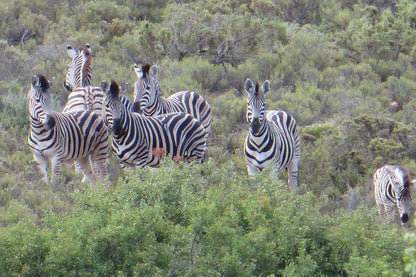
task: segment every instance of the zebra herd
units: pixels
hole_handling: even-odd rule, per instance
[[[196,160],[204,162],[212,119],[211,107],[203,97],[192,91],[187,90],[178,92],[167,98],[163,97],[157,77],[157,66],[148,64],[140,66],[135,65],[134,70],[138,78],[134,86],[134,99],[132,103],[123,92],[125,88],[121,87],[112,79],[110,83],[102,82],[100,87],[92,86],[91,53],[91,46],[87,44],[77,50],[67,45],[67,53],[71,59],[63,86],[69,93],[67,101],[62,112],[53,111],[49,103],[48,89],[51,83],[42,75],[34,75],[27,98],[31,128],[28,143],[45,181],[57,182],[63,162],[74,162],[76,170],[84,174],[84,180],[94,183],[98,181],[102,182],[108,173],[108,150],[111,137],[111,147],[123,169],[126,165],[158,167],[165,156],[170,156],[175,162]],[[265,96],[270,90],[270,81],[266,79],[261,86],[250,79],[246,79],[244,88],[248,96],[246,118],[249,125],[249,131],[244,144],[244,152],[249,177],[271,165],[278,172],[284,169],[288,170],[288,183],[291,190],[297,186],[298,172],[301,149],[296,119],[284,111],[267,110]],[[384,217],[398,211],[403,225],[408,223],[412,184],[416,181],[410,181],[408,171],[400,166],[386,165],[375,172],[373,179],[376,203],[380,208],[380,215]],[[50,178],[48,169],[49,161],[52,166],[52,178]]]

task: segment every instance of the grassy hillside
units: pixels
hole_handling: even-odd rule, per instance
[[[414,236],[409,243],[405,235],[414,231],[379,222],[373,196],[371,177],[377,167],[387,163],[402,165],[416,173],[415,99],[416,83],[416,3],[410,0],[394,1],[291,0],[229,1],[102,1],[53,1],[5,0],[0,3],[0,246],[0,274],[38,276],[51,275],[238,276],[266,276],[270,275],[303,276],[323,275],[350,276],[411,275],[415,268]],[[133,85],[137,78],[133,71],[134,63],[150,62],[159,66],[159,78],[164,95],[189,88],[204,96],[212,105],[213,121],[206,165],[178,165],[167,162],[159,169],[127,169],[121,178],[93,188],[82,181],[69,166],[63,171],[64,181],[59,187],[43,183],[26,142],[29,128],[26,98],[32,75],[41,73],[54,82],[51,89],[54,109],[61,110],[68,96],[62,86],[69,60],[65,45],[80,46],[90,42],[93,49],[93,85],[112,79],[129,85],[129,97],[133,98]],[[263,173],[254,180],[248,181],[242,148],[248,127],[245,121],[246,98],[243,85],[247,77],[259,82],[269,79],[273,90],[266,96],[269,109],[286,110],[297,119],[302,142],[299,182],[301,186],[296,194],[288,194],[285,171],[279,174],[280,180]],[[111,157],[112,172],[118,176],[115,157]]]

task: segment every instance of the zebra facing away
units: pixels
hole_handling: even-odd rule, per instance
[[[174,161],[187,160],[202,160],[204,154],[206,149],[206,143],[205,130],[198,120],[188,114],[182,113],[172,113],[164,115],[149,117],[129,111],[124,103],[121,102],[120,95],[120,88],[113,79],[110,84],[103,82],[101,86],[105,94],[103,112],[103,116],[105,123],[113,133],[113,150],[116,154],[123,169],[126,165],[158,167],[165,155],[170,155]]]
[[[286,112],[273,110],[266,110],[265,94],[270,90],[270,80],[264,81],[260,89],[258,83],[254,84],[251,79],[247,79],[245,83],[245,90],[248,95],[246,119],[250,126],[250,129],[245,141],[244,150],[249,177],[271,165],[276,166],[276,172],[286,168],[288,171],[288,182],[291,189],[297,186],[298,171],[298,167],[301,151],[300,142],[297,129],[296,120]]]
[[[73,111],[81,111],[88,110],[100,114],[102,109],[103,95],[101,88],[92,86],[91,81],[92,77],[91,62],[91,48],[89,44],[84,47],[75,49],[68,45],[67,50],[68,56],[72,59],[68,66],[68,70],[64,84],[64,87],[70,92],[65,106],[63,110],[64,112]]]
[[[373,176],[373,181],[376,204],[378,204],[380,216],[383,218],[399,213],[400,219],[402,225],[408,225],[409,217],[411,197],[413,186],[416,182],[416,180],[410,181],[408,170],[401,166],[393,165],[386,165],[378,169],[377,169]]]
[[[63,162],[78,162],[80,169],[85,175],[87,180],[95,184],[97,177],[101,182],[107,174],[107,162],[108,132],[104,123],[98,115],[89,111],[62,113],[52,111],[49,105],[49,95],[47,91],[50,85],[47,79],[42,75],[35,75],[32,80],[31,88],[28,93],[27,99],[30,118],[30,124],[31,128],[28,140],[29,146],[34,155],[34,159],[38,163],[45,181],[49,181],[48,165],[51,161],[53,176],[53,182],[56,183],[55,177],[60,176],[60,169]]]
[[[91,86],[92,72],[90,65],[91,61],[91,56],[92,50],[90,44],[87,43],[84,47],[73,49],[71,45],[67,45],[67,55],[73,60],[68,65],[68,71],[64,82],[64,86],[68,91],[72,91],[74,89],[78,87],[82,87]]]
[[[152,116],[175,112],[182,112],[190,114],[201,122],[206,131],[206,136],[208,139],[212,119],[211,108],[208,102],[201,96],[195,92],[187,90],[178,92],[172,95],[167,98],[163,97],[161,91],[159,83],[156,77],[157,71],[157,66],[146,63],[142,66],[135,65],[134,69],[138,79],[135,84],[134,91],[134,104],[133,108],[135,112],[141,113],[146,116]]]

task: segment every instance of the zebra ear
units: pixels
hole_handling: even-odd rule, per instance
[[[72,92],[72,87],[65,82],[63,84],[64,89],[69,92]]]
[[[128,86],[128,85],[129,84],[125,83],[120,86],[120,90],[121,94],[127,94]]]
[[[108,82],[104,81],[102,81],[100,86],[102,91],[106,93],[110,92],[109,91],[108,89],[109,87]]]
[[[32,78],[32,86],[35,88],[39,88],[40,86],[40,80],[38,75],[34,75]]]
[[[73,49],[71,45],[67,45],[67,53],[70,58],[73,59],[76,57],[76,50]]]
[[[48,80],[44,76],[39,74],[32,77],[32,86],[35,88],[46,90],[50,87],[50,84]]]
[[[245,87],[244,85],[245,90],[248,94],[252,94],[253,93],[255,89],[255,85],[251,79],[249,77],[245,82]]]
[[[412,196],[416,191],[416,179],[412,179],[414,180],[410,181],[410,192]]]
[[[89,51],[89,53],[92,53],[92,48],[90,44],[88,43],[86,43],[85,45],[85,49],[86,47]]]
[[[143,77],[143,74],[141,66],[140,66],[136,64],[134,66],[134,71],[137,76],[139,79]]]
[[[150,73],[153,78],[157,73],[157,67],[158,66],[154,65],[150,68]]]
[[[262,89],[264,94],[268,93],[270,90],[271,85],[269,80],[265,80],[262,85]]]

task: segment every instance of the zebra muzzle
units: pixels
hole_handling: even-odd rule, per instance
[[[409,219],[409,217],[407,213],[406,213],[402,215],[401,218],[401,222],[403,223],[407,223]]]
[[[253,132],[256,133],[259,131],[260,127],[260,122],[258,118],[253,118],[253,119],[250,125]]]

